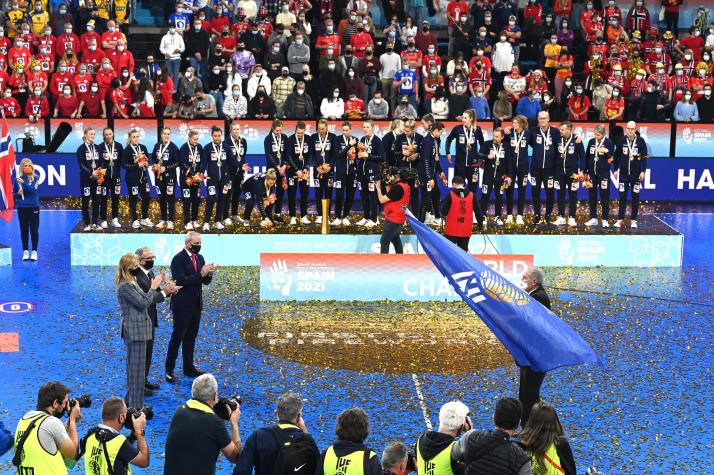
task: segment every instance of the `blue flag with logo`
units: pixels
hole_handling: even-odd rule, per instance
[[[416,219],[411,213],[407,212],[408,220],[426,254],[438,269],[447,279],[457,293],[483,321],[511,354],[519,365],[540,372],[545,372],[561,367],[592,363],[601,363],[600,359],[579,334],[551,311],[498,273],[459,248],[444,237]]]

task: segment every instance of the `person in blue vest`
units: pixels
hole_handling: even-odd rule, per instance
[[[583,144],[572,131],[573,125],[570,121],[565,121],[560,126],[560,139],[557,146],[558,150],[555,166],[555,173],[556,187],[558,191],[558,216],[553,224],[561,226],[566,224],[565,215],[565,198],[568,193],[569,205],[568,226],[573,227],[577,226],[576,218],[577,194],[584,162],[585,154]]]
[[[417,171],[419,168],[419,163],[423,138],[420,134],[416,132],[416,122],[412,119],[404,121],[404,133],[397,136],[394,143],[394,147],[397,159],[398,167]],[[413,179],[411,178],[405,182],[410,186],[410,207],[412,212],[417,215],[420,215],[419,197],[419,189],[416,178],[412,173]]]
[[[494,192],[495,196],[494,223],[498,226],[504,225],[501,215],[503,204],[503,191],[512,184],[512,177],[510,147],[504,143],[504,131],[500,127],[493,130],[493,139],[485,142],[484,146],[480,150],[479,154],[484,163],[483,179],[481,201],[481,209],[484,216],[484,226],[486,226],[488,209],[491,193]]]
[[[361,195],[363,207],[364,218],[355,224],[359,226],[364,226],[370,228],[377,225],[379,208],[379,203],[376,188],[376,183],[379,179],[381,165],[384,160],[384,153],[381,140],[374,133],[374,124],[372,120],[367,120],[363,122],[363,137],[359,140],[357,156],[359,160],[358,169],[358,174],[360,181]]]
[[[473,428],[472,422],[469,416],[469,408],[462,402],[457,400],[445,403],[440,409],[438,431],[428,430],[419,437],[413,450],[416,457],[416,469],[417,475],[454,475],[462,473],[463,467],[456,461],[451,458],[452,447],[456,444],[456,438]],[[383,465],[386,459],[383,455]]]
[[[199,142],[199,135],[198,131],[194,129],[190,129],[188,133],[187,142],[182,145],[179,151],[180,171],[179,183],[181,188],[182,204],[182,208],[184,223],[184,229],[188,231],[199,228],[198,216],[201,194],[200,187],[203,180],[202,175],[202,164],[201,160],[202,150],[202,146]]]
[[[317,182],[316,198],[315,200],[318,213],[315,223],[322,224],[323,216],[322,217],[321,204],[323,199],[332,200],[332,190],[334,182],[333,177],[333,163],[334,155],[332,152],[332,147],[336,137],[334,133],[328,131],[328,121],[325,119],[319,119],[317,126],[317,132],[312,135],[312,141],[314,148],[314,152],[312,163],[314,168],[313,172]]]
[[[649,156],[646,142],[637,131],[637,124],[633,121],[629,121],[626,126],[625,137],[619,147],[616,147],[615,162],[615,176],[618,180],[619,204],[618,220],[614,223],[614,227],[619,228],[624,226],[624,221],[627,205],[628,191],[632,194],[630,228],[637,228],[637,221],[639,205],[639,196],[641,189],[641,183],[645,176]]]
[[[390,244],[394,245],[395,253],[399,254],[403,254],[403,246],[401,241],[400,234],[406,220],[406,212],[404,208],[410,201],[411,186],[408,184],[409,172],[405,169],[390,168],[387,172],[385,187],[385,191],[382,190],[381,181],[376,182],[376,190],[378,199],[380,204],[384,205],[384,214],[383,231],[380,240],[381,254],[389,254]]]
[[[369,434],[369,422],[368,415],[360,408],[353,408],[342,411],[338,416],[335,431],[338,439],[332,445],[322,452],[315,471],[315,475],[382,475],[382,467],[376,454],[363,443]]]
[[[122,160],[123,166],[125,170],[125,178],[127,186],[129,190],[129,202],[132,224],[132,228],[137,229],[143,227],[150,228],[154,226],[153,222],[148,218],[148,214],[150,201],[150,183],[148,174],[149,162],[149,153],[145,145],[140,143],[140,133],[138,129],[134,128],[128,132],[128,145],[123,149]],[[139,198],[141,198],[141,221],[139,221],[136,208]]]
[[[531,189],[534,212],[534,224],[540,224],[542,219],[541,212],[541,190],[545,187],[546,197],[546,209],[545,218],[546,222],[552,212],[554,203],[554,170],[557,147],[560,137],[559,129],[550,125],[550,117],[548,112],[542,111],[537,116],[538,124],[530,133],[530,143],[533,152],[530,170],[530,174],[533,180]]]
[[[36,261],[38,257],[37,251],[38,247],[40,206],[40,202],[39,195],[37,190],[40,182],[39,177],[35,172],[33,163],[29,158],[25,158],[21,161],[20,168],[20,174],[15,180],[13,184],[13,195],[18,213],[23,251],[22,261]],[[29,238],[32,237],[32,252],[29,251]]]
[[[288,181],[287,177],[288,167],[288,162],[286,152],[288,137],[282,133],[283,124],[281,120],[275,119],[271,125],[271,132],[264,138],[264,152],[266,157],[267,167],[275,169],[278,174],[278,182],[276,190],[276,200],[274,206],[274,221],[279,223],[283,222],[282,215],[282,205],[285,191],[288,187]]]
[[[584,224],[589,227],[596,226],[600,223],[597,217],[598,194],[599,194],[602,212],[602,227],[605,228],[609,227],[609,186],[610,180],[611,164],[614,160],[615,148],[611,140],[605,136],[606,130],[604,125],[598,124],[594,130],[594,137],[589,141],[585,151],[586,153],[586,181],[592,185],[589,189],[589,209],[590,219]]]
[[[396,72],[394,78],[393,85],[396,90],[396,95],[399,97],[407,96],[409,104],[413,106],[415,110],[418,110],[418,103],[419,99],[418,94],[418,87],[419,83],[417,73],[415,70],[410,68],[408,62],[404,61],[402,64],[401,69]]]
[[[310,169],[314,153],[314,145],[311,136],[306,134],[306,124],[300,120],[296,126],[295,133],[287,139],[287,157],[289,168],[286,175],[288,179],[288,204],[290,219],[290,225],[297,225],[296,212],[296,202],[298,189],[300,193],[300,198],[301,224],[311,224],[308,212],[308,202],[310,187]]]
[[[100,212],[101,226],[105,228],[107,217],[109,195],[111,195],[111,211],[112,215],[111,226],[117,228],[123,227],[119,221],[119,199],[121,195],[121,159],[123,151],[122,145],[114,140],[114,132],[112,128],[106,127],[103,131],[103,142],[97,147],[97,151],[102,158],[106,166],[105,187],[106,192],[103,197]]]
[[[524,115],[519,115],[513,118],[511,129],[505,140],[510,149],[510,154],[512,162],[511,167],[513,171],[513,184],[506,189],[506,205],[508,214],[506,220],[507,225],[513,223],[514,196],[516,187],[518,188],[516,224],[521,225],[525,224],[523,217],[524,213],[526,193],[528,185],[528,179],[530,171],[530,167],[528,151],[528,147],[531,142],[531,133],[528,127],[528,120]]]
[[[469,252],[469,242],[473,232],[474,216],[476,217],[476,221],[479,229],[482,229],[484,220],[476,193],[469,190],[465,187],[465,179],[459,175],[452,177],[452,189],[442,202],[441,207],[442,213],[445,217],[444,235],[449,240],[465,251]]]
[[[235,168],[231,177],[231,195],[229,201],[226,202],[223,213],[224,224],[230,224],[234,223],[247,225],[249,223],[244,223],[239,214],[239,205],[240,197],[242,192],[245,173],[250,171],[250,167],[245,158],[247,151],[247,140],[241,136],[241,127],[239,123],[235,121],[231,124],[229,136],[225,139],[224,148],[230,149],[235,161]]]
[[[157,229],[161,229],[166,228],[170,230],[174,229],[175,209],[175,196],[176,170],[179,165],[179,149],[171,140],[171,129],[165,126],[161,131],[160,138],[160,142],[155,145],[151,155],[151,162],[155,177],[155,184],[158,189],[161,220],[156,224]]]
[[[419,210],[419,219],[426,222],[427,215],[433,216],[433,219],[427,224],[437,225],[441,225],[440,200],[440,190],[438,182],[441,174],[440,160],[441,138],[444,126],[441,122],[435,122],[431,127],[431,129],[425,136],[422,142],[421,151],[421,157],[417,163],[417,167],[419,175],[419,187],[421,207]]]
[[[249,223],[253,208],[257,205],[261,218],[260,225],[263,227],[272,227],[274,218],[273,211],[276,200],[275,187],[277,180],[277,174],[276,170],[271,168],[264,173],[257,173],[247,179],[244,185],[246,201],[243,217],[244,223]]]
[[[484,138],[482,130],[476,123],[475,111],[471,109],[464,111],[462,117],[462,124],[453,128],[447,138],[446,143],[446,157],[449,163],[454,163],[454,174],[462,177],[466,180],[468,187],[472,192],[476,192],[479,182],[479,158],[478,154],[479,150],[484,144]],[[451,145],[456,140],[456,147],[455,151],[456,158],[455,162],[452,160]]]
[[[330,224],[334,226],[346,225],[347,226],[351,224],[349,217],[352,207],[357,184],[357,176],[356,159],[358,151],[358,140],[351,133],[351,124],[348,120],[342,123],[342,133],[334,138],[332,149],[333,158],[332,161],[334,167],[333,176],[333,184],[335,192],[335,203],[334,207],[335,219]]]
[[[99,174],[105,168],[102,157],[98,154],[97,149],[94,143],[96,132],[92,127],[84,128],[83,143],[77,148],[76,157],[80,171],[80,181],[82,212],[82,218],[84,225],[83,231],[100,231],[104,229],[98,225],[99,212],[103,195],[104,185],[98,181],[103,181]],[[90,198],[91,200],[91,215],[90,212]]]
[[[215,229],[220,230],[226,228],[221,221],[224,207],[231,193],[231,178],[236,168],[235,161],[232,152],[224,147],[221,128],[214,125],[211,129],[212,142],[203,147],[201,161],[202,169],[206,177],[207,198],[205,208],[205,215],[203,229],[205,231],[210,230],[213,219]],[[214,206],[216,211],[214,216]]]

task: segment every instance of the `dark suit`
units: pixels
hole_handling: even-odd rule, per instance
[[[147,341],[146,366],[146,377],[148,378],[152,360],[154,340],[155,340],[155,329],[158,325],[157,310],[155,302],[154,304],[150,305],[148,309],[148,313],[153,325],[151,339]],[[148,271],[148,275],[142,271],[137,276],[137,283],[143,291],[148,292],[151,285],[151,281],[156,277],[152,271]]]
[[[524,428],[529,417],[532,406],[540,400],[540,388],[546,375],[546,372],[537,372],[527,367],[520,367],[519,399],[523,405],[522,424]],[[540,284],[534,290],[530,292],[530,296],[549,309],[551,308],[550,300],[544,288]]]
[[[199,328],[202,308],[202,285],[208,285],[213,277],[209,275],[202,277],[200,272],[206,261],[201,254],[196,254],[196,267],[194,268],[189,252],[184,249],[172,258],[171,267],[171,273],[176,285],[183,287],[171,298],[171,308],[173,315],[173,329],[168,348],[165,365],[167,372],[173,372],[178,354],[179,345],[182,347],[183,365],[184,373],[195,370],[193,361],[195,342]]]

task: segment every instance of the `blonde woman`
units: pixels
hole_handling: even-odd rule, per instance
[[[139,287],[136,277],[142,271],[139,265],[139,260],[136,254],[125,254],[121,258],[116,271],[115,284],[117,288],[117,296],[121,311],[121,334],[127,348],[126,370],[127,374],[127,393],[125,399],[127,406],[137,408],[144,408],[144,388],[146,379],[145,368],[147,341],[152,339],[153,324],[148,312],[149,306],[163,301],[169,295],[176,292],[179,288],[172,283],[166,284],[163,289],[160,288],[166,277],[164,272],[152,279],[149,291],[145,292]]]
[[[31,260],[36,261],[38,257],[37,253],[38,243],[39,215],[39,195],[37,189],[39,185],[39,176],[35,174],[33,162],[28,158],[21,160],[20,172],[13,186],[13,190],[15,205],[18,211],[18,217],[20,225],[21,237],[23,248],[23,261]],[[32,237],[32,253],[29,252],[29,237]]]

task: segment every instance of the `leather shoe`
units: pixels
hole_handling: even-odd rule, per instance
[[[175,381],[175,379],[173,371],[167,371],[165,374],[165,378],[168,383],[172,383],[172,385]]]
[[[144,388],[144,396],[147,397],[154,396],[155,392],[147,388]]]
[[[147,379],[145,383],[145,388],[151,390],[156,390],[160,389],[160,385],[151,382]]]
[[[195,377],[193,378],[200,376],[204,374],[204,372],[194,367],[194,368],[191,369],[187,371],[184,371],[184,375],[188,376],[189,377]]]

